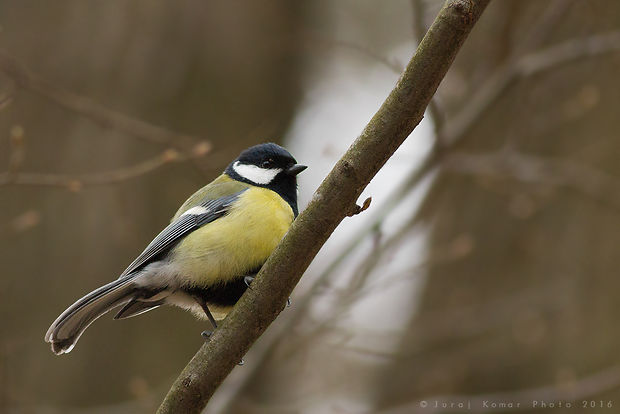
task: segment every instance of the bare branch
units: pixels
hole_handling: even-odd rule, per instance
[[[32,173],[9,171],[0,174],[0,186],[13,185],[17,185],[51,187],[58,187],[65,188],[71,191],[79,191],[86,186],[103,185],[114,184],[141,176],[151,172],[167,164],[182,162],[202,156],[208,151],[208,148],[200,148],[200,143],[190,155],[185,155],[173,149],[169,149],[154,157],[131,166],[125,167],[110,171],[78,176],[73,176],[64,174]]]
[[[419,272],[435,265],[460,259],[469,254],[473,250],[474,242],[469,235],[460,235],[453,240],[444,248],[439,250],[436,255],[426,258],[425,260],[395,274],[382,277],[379,282],[369,283],[368,277],[374,266],[386,251],[393,247],[404,237],[412,231],[412,223],[417,221],[418,216],[414,215],[408,224],[404,225],[400,230],[371,253],[368,260],[361,263],[357,270],[352,273],[356,276],[347,286],[338,300],[337,308],[333,309],[333,316],[328,319],[324,319],[313,326],[312,330],[305,334],[299,336],[289,345],[289,349],[300,349],[306,346],[312,346],[312,339],[321,338],[327,329],[334,328],[356,301],[363,297],[378,294],[391,287],[395,284],[413,280]],[[424,331],[427,333],[433,329],[425,327]],[[298,323],[299,318],[293,318]]]
[[[467,105],[460,110],[456,115],[451,117],[450,121],[446,128],[444,124],[437,135],[438,139],[437,145],[443,147],[452,146],[464,136],[489,106],[496,102],[499,98],[518,77],[518,71],[514,69],[523,54],[534,50],[543,45],[566,13],[575,0],[553,0],[546,8],[536,21],[523,37],[521,41],[510,54],[507,58],[505,63],[499,67],[484,85],[467,101]],[[423,0],[411,0],[415,2]]]
[[[443,157],[448,156],[448,150],[457,143],[479,117],[503,92],[506,88],[520,76],[520,71],[513,68],[491,79],[469,102],[466,109],[445,125],[443,150],[439,152],[434,152],[424,161],[423,165],[413,171],[403,184],[382,204],[379,211],[375,212],[370,224],[358,232],[338,258],[317,280],[317,291],[322,285],[321,281],[327,280],[331,274],[359,245],[385,217],[402,198],[406,194],[430,173]],[[604,54],[620,50],[620,32],[613,32],[607,35],[595,36],[585,38],[575,39],[530,55],[523,57],[515,68],[523,67],[523,75],[533,75],[551,69],[569,61],[585,58],[589,55]],[[557,10],[552,13],[550,11],[546,16],[558,17]],[[542,19],[547,22],[549,17]],[[565,0],[557,3],[567,3]],[[531,47],[533,42],[527,42]]]
[[[421,120],[427,106],[465,39],[490,0],[449,0],[445,4],[434,23],[420,44],[394,89],[361,134],[322,183],[305,211],[300,214],[283,240],[262,268],[251,289],[247,290],[220,327],[216,329],[208,343],[202,346],[174,383],[158,412],[163,413],[200,413],[220,384],[250,347],[284,308],[287,298],[318,251],[345,216],[370,181]]]
[[[440,154],[435,151],[424,161],[423,165],[413,171],[403,184],[394,191],[381,206],[379,211],[375,212],[370,224],[359,231],[342,253],[316,281],[319,282],[328,279],[331,274],[381,222],[397,203],[434,169],[450,147],[454,146],[491,104],[496,101],[506,88],[520,76],[518,70],[500,69],[501,74],[491,78],[468,103],[464,110],[447,123],[450,125],[441,124],[437,125],[437,121],[442,121],[442,116],[434,116],[436,132],[444,147]],[[609,53],[620,49],[620,43],[617,39],[618,34],[614,32],[602,37],[596,36],[584,39],[575,39],[557,46],[552,46],[539,52],[528,55],[519,60],[525,69],[528,76],[552,69],[568,61],[587,57],[584,48],[590,53],[595,54]],[[523,51],[536,47],[547,39],[551,29],[555,27],[574,0],[556,0],[548,7],[535,25],[535,36],[529,35],[517,49]],[[424,5],[423,0],[411,0],[414,11],[414,31],[419,35],[424,29],[419,17]],[[447,137],[442,140],[442,132]],[[322,284],[317,282],[318,290]]]
[[[311,33],[306,35],[306,37],[313,45],[315,44],[328,47],[337,47],[354,51],[364,56],[381,64],[394,73],[400,75],[404,68],[402,64],[395,59],[391,59],[366,46],[342,40],[324,38]]]
[[[527,77],[555,67],[561,66],[569,62],[620,51],[620,31],[613,31],[608,33],[596,35],[570,40],[548,48],[539,52],[527,55],[520,59],[518,63],[518,75],[522,77]]]
[[[522,182],[571,188],[596,200],[609,203],[616,208],[620,208],[620,179],[593,167],[564,158],[551,157],[540,157],[511,150],[504,150],[493,153],[475,154],[459,152],[447,155],[441,166],[447,171],[470,174],[483,175],[489,175],[514,179]]]
[[[446,124],[442,134],[443,142],[441,143],[443,147],[451,147],[464,136],[488,108],[497,101],[508,88],[520,79],[538,74],[573,61],[620,51],[620,32],[614,31],[609,33],[574,39],[521,57],[516,60],[510,59],[475,93],[464,108]]]
[[[203,138],[177,133],[141,120],[130,117],[122,113],[112,110],[89,98],[75,94],[57,86],[35,74],[21,63],[5,52],[0,51],[0,71],[13,80],[17,86],[30,91],[48,99],[65,108],[88,118],[101,126],[118,130],[140,139],[163,144],[189,146],[198,141],[204,141]]]
[[[357,292],[347,292],[347,295],[355,296],[358,298],[379,293],[384,290],[389,288],[394,284],[400,283],[415,278],[420,271],[426,270],[436,265],[455,261],[463,258],[470,254],[474,247],[475,243],[469,234],[460,234],[446,246],[442,248],[438,248],[435,254],[414,265],[395,274],[382,277],[381,280],[369,283]],[[381,247],[381,254],[395,246],[408,232],[398,232],[391,238],[385,241]],[[409,233],[413,230],[409,229]]]
[[[533,25],[531,30],[525,31],[523,39],[516,47],[513,56],[518,56],[536,49],[545,43],[574,3],[577,0],[552,0]]]

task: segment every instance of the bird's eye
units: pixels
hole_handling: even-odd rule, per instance
[[[268,159],[270,160],[266,160],[261,163],[261,167],[264,168],[269,168],[273,166],[274,164],[274,160],[272,159]]]

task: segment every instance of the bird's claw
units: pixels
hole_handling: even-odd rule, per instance
[[[255,277],[253,276],[245,276],[244,279],[244,281],[246,285],[250,290],[251,288],[251,286],[250,286]]]
[[[204,338],[206,342],[210,341],[211,337],[213,333],[213,331],[209,331],[205,330],[206,331],[201,332],[201,336]]]

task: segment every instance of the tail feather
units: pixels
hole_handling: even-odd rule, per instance
[[[137,289],[133,281],[134,277],[132,276],[116,280],[99,288],[83,297],[77,301],[67,309],[52,323],[45,336],[45,341],[51,344],[52,351],[57,354],[67,353],[70,352],[81,335],[88,326],[99,317],[113,309],[132,300]]]
[[[125,304],[125,306],[115,315],[114,319],[124,319],[140,315],[149,311],[157,308],[166,302],[162,299],[155,301],[141,301],[136,299],[132,299],[132,300]]]

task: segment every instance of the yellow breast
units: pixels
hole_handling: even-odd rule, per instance
[[[243,276],[262,265],[288,230],[294,218],[292,210],[288,203],[273,191],[258,187],[252,187],[241,194],[239,198],[234,204],[228,214],[196,230],[185,237],[172,253],[184,280],[190,280],[193,286],[206,286]]]

